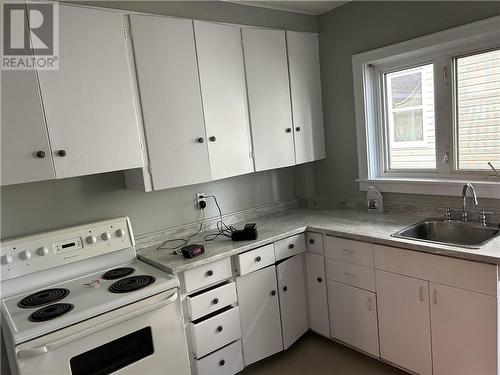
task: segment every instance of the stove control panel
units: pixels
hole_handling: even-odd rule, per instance
[[[54,231],[6,240],[0,243],[0,255],[1,281],[15,277],[56,267],[116,251],[133,248],[134,244],[133,235],[128,217],[123,217],[116,219],[108,220]]]

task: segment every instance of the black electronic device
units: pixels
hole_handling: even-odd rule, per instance
[[[257,239],[258,235],[258,233],[256,223],[250,223],[246,224],[243,230],[236,230],[232,231],[231,235],[231,239],[234,241],[244,241],[253,240]]]
[[[200,255],[204,253],[204,246],[199,244],[190,244],[192,245],[183,246],[185,247],[181,248],[181,252],[185,258],[191,259]]]

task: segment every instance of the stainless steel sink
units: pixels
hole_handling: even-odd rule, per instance
[[[417,223],[393,234],[393,237],[429,242],[468,248],[477,249],[492,239],[500,233],[500,228],[493,226],[483,226],[476,223],[430,218]]]

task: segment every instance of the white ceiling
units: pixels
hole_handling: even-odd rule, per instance
[[[274,1],[260,0],[225,0],[235,3],[239,3],[252,6],[268,8],[312,15],[319,15],[348,2],[349,1],[332,1],[328,0],[318,1],[300,1],[278,0]]]

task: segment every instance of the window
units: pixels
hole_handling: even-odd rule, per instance
[[[500,169],[500,49],[464,57],[460,57],[455,60],[456,70],[456,90],[457,120],[457,138],[458,170],[491,170],[488,161]]]
[[[457,194],[457,185],[470,181],[482,184],[483,190],[492,192],[482,195],[500,199],[500,17],[494,17],[483,21],[353,56],[353,65],[360,188],[384,183],[388,187],[385,191],[430,194]],[[444,189],[428,188],[433,184],[437,184]]]

